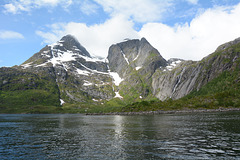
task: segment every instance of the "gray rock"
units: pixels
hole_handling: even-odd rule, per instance
[[[164,68],[157,70],[154,74],[152,78],[152,83],[153,93],[157,98],[161,100],[165,100],[169,98],[176,99],[183,97],[189,93],[194,90],[198,90],[202,87],[225,71],[231,71],[237,66],[240,54],[239,52],[235,52],[231,46],[235,45],[240,43],[240,39],[236,39],[236,40],[225,44],[220,46],[215,52],[198,62],[189,61],[185,61],[176,66],[173,70],[169,71],[164,70]]]
[[[103,60],[97,60],[91,57],[87,50],[71,35],[67,35],[55,44],[46,46],[21,65],[10,68],[1,68],[0,89],[7,89],[12,83],[21,84],[21,89],[35,89],[39,87],[41,81],[54,83],[58,89],[57,95],[66,102],[73,103],[81,102],[88,103],[98,100],[108,100],[113,99],[117,90],[125,100],[127,99],[133,101],[141,99],[156,97],[161,100],[165,100],[169,98],[176,99],[180,98],[188,94],[194,90],[198,90],[202,87],[225,71],[231,71],[235,67],[240,67],[238,63],[240,55],[239,51],[234,50],[234,46],[240,44],[240,38],[220,46],[215,52],[208,56],[197,62],[193,61],[185,61],[181,59],[173,58],[166,61],[160,54],[145,38],[129,40],[110,46],[107,58],[108,62]],[[117,73],[123,80],[118,87],[115,85],[109,71]],[[64,54],[71,54],[69,60],[63,59]],[[9,80],[9,75],[13,78]]]

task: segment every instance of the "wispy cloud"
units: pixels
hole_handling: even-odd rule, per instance
[[[22,34],[17,32],[4,30],[0,30],[0,39],[23,39],[24,37]]]
[[[97,13],[98,9],[101,8],[108,14],[113,17],[119,15],[121,15],[136,22],[145,23],[147,22],[160,21],[166,16],[171,8],[174,8],[174,5],[180,0],[160,0],[162,1],[156,0],[9,0],[9,2],[3,5],[4,13],[19,14],[25,12],[30,12],[35,9],[41,8],[43,7],[48,8],[60,6],[66,9],[70,6],[75,5],[79,5],[79,9],[85,14],[88,15],[92,14]],[[187,2],[190,4],[197,4],[199,0],[182,0],[183,2]]]
[[[72,4],[72,0],[11,0],[10,2],[4,5],[3,4],[4,10],[4,12],[7,13],[17,14],[23,12],[29,12],[34,9],[44,7],[54,7],[59,5],[65,8],[71,5]]]
[[[98,9],[99,9],[99,6],[98,5],[94,3],[89,0],[83,0],[80,5],[80,8],[83,13],[87,15],[96,14]]]
[[[104,11],[112,16],[121,15],[123,15],[129,19],[133,20],[133,21],[142,23],[153,22],[157,22],[161,21],[176,7],[175,5],[181,1],[177,0],[160,0],[162,1],[156,0],[93,0],[97,3],[102,7],[103,7]],[[183,2],[194,5],[198,4],[198,0],[182,0],[181,3]]]
[[[155,0],[109,0],[93,0],[97,3],[103,7],[104,11],[110,14],[112,15],[110,16],[122,15],[133,20],[137,22],[145,22],[161,20],[163,16],[167,9],[168,8],[173,5],[172,0],[161,0],[161,2],[159,2]]]
[[[189,3],[194,4],[198,4],[198,0],[185,0]]]

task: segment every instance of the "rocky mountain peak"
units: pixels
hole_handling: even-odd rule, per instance
[[[75,37],[71,35],[67,35],[63,37],[62,36],[61,40],[56,43],[52,44],[53,49],[59,49],[63,51],[67,51],[78,52],[80,52],[78,53],[84,56],[91,57],[89,53],[79,42],[76,37]]]
[[[142,37],[140,41],[143,43],[149,43],[145,37]]]
[[[92,61],[92,58],[89,53],[79,42],[74,36],[70,35],[65,35],[67,36],[62,37],[60,41],[58,41],[55,43],[46,46],[37,53],[32,56],[31,58],[24,62],[21,66],[25,68],[32,67],[45,67],[52,64],[53,66],[67,64],[65,63],[69,63],[69,65],[74,62],[79,61],[79,59],[84,59],[88,61]]]
[[[74,36],[70,34],[67,35],[62,37],[61,40],[62,41],[74,41],[78,43],[78,41],[75,36]]]
[[[130,66],[133,68],[137,68],[137,70],[144,66],[145,66],[146,69],[148,65],[153,71],[160,66],[166,66],[167,62],[153,46],[144,38],[140,39],[142,40],[136,39],[128,40],[123,42],[112,45],[109,49],[108,57],[110,70],[118,72],[120,75],[124,76],[125,73],[122,73],[126,70],[125,66]]]

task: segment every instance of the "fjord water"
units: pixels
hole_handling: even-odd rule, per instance
[[[0,159],[240,159],[240,112],[219,112],[217,113],[204,113],[176,114],[125,116],[112,115],[110,116],[88,116],[76,114],[42,115],[0,115]]]

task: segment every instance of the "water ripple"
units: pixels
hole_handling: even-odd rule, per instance
[[[235,112],[231,113],[213,113],[191,114],[173,114],[145,116],[95,116],[73,115],[0,115],[0,159],[240,159],[240,128],[238,127],[240,123],[240,112]]]

